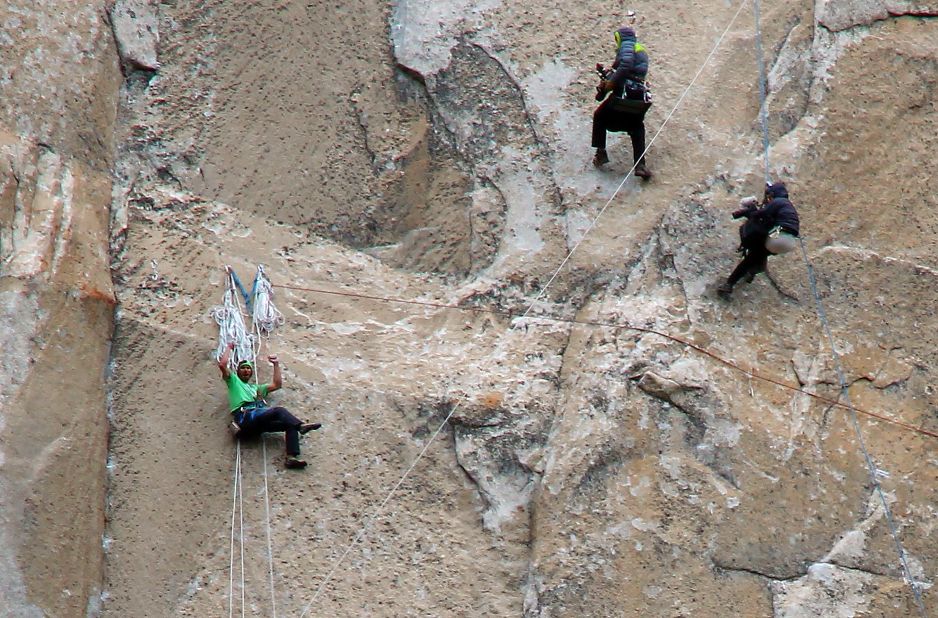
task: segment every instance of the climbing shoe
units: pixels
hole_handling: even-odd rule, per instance
[[[317,430],[321,427],[321,423],[303,423],[299,429],[299,433],[304,435],[310,431]]]
[[[290,469],[303,469],[308,465],[306,461],[299,459],[296,457],[288,456],[285,460],[285,468]]]
[[[598,149],[595,154],[592,161],[595,167],[600,167],[604,165],[609,162],[609,158],[606,150],[602,149]]]
[[[634,175],[643,179],[646,180],[650,179],[652,177],[652,173],[648,170],[644,163],[639,163],[635,168]]]
[[[716,288],[717,293],[721,298],[728,299],[730,298],[733,290],[733,285],[725,282]]]

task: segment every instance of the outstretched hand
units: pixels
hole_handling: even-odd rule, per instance
[[[269,362],[273,365],[277,365],[279,364],[279,360],[277,356],[278,355],[270,355],[267,357]]]

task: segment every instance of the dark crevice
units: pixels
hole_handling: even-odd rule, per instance
[[[856,567],[846,566],[835,561],[821,561],[808,564],[803,570],[794,575],[788,577],[784,577],[771,574],[752,567],[740,566],[732,566],[713,561],[713,568],[719,572],[732,572],[749,574],[773,581],[778,582],[793,582],[807,575],[811,566],[820,565],[829,565],[845,571],[854,572],[876,577],[881,577],[896,578],[898,576],[878,571]]]
[[[458,468],[463,474],[466,479],[474,486],[483,504],[484,509],[488,509],[492,506],[490,501],[476,478],[463,463],[459,455],[457,446],[458,442],[457,430],[462,425],[451,419],[449,423],[451,428],[451,436],[453,448],[454,459]]]
[[[358,105],[357,98],[360,93],[361,85],[357,85],[351,91],[348,96],[350,108],[355,121],[361,132],[362,136],[362,145],[369,158],[373,174],[378,172],[377,164],[378,156],[371,145],[369,138],[368,126],[365,117],[365,111]]]
[[[887,16],[883,17],[873,17],[869,22],[857,23],[838,29],[833,29],[820,20],[816,22],[817,26],[833,34],[850,31],[856,29],[869,28],[878,23],[898,19],[904,17],[908,17],[921,19],[938,18],[938,11],[926,9],[910,9],[906,11],[895,11],[887,9]]]
[[[713,569],[719,573],[741,573],[755,576],[773,581],[782,582],[791,582],[803,577],[806,571],[789,577],[783,577],[772,575],[754,568],[748,567],[729,566],[718,562],[713,562]]]
[[[471,40],[469,44],[478,49],[497,65],[505,77],[513,86],[519,101],[522,113],[531,135],[539,153],[547,163],[543,167],[549,178],[555,213],[559,213],[563,205],[563,198],[553,168],[549,165],[550,157],[549,141],[544,138],[538,130],[538,126],[534,119],[528,107],[523,88],[496,55],[492,54],[485,46]]]

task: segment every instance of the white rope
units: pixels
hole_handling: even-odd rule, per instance
[[[255,283],[254,296],[252,302],[252,316],[254,327],[260,334],[268,335],[278,326],[284,323],[284,316],[274,305],[272,301],[273,292],[271,283],[266,274],[262,265],[258,265]]]
[[[276,309],[269,300],[272,293],[270,282],[265,273],[263,267],[259,265],[256,277],[253,304],[252,326],[253,330],[252,337],[257,344],[256,349],[252,347],[252,361],[254,368],[253,376],[255,384],[259,384],[257,368],[257,358],[263,345],[263,339],[262,334],[269,334],[275,327],[283,322],[282,315]],[[273,563],[272,540],[267,464],[266,441],[262,435],[262,457],[264,482],[265,518],[270,596],[271,597],[272,617],[276,618],[276,601],[273,572]],[[258,306],[263,306],[262,310],[258,312]]]
[[[241,305],[234,272],[227,266],[227,284],[222,305],[212,308],[211,313],[219,327],[219,340],[215,355],[218,361],[227,350],[230,343],[234,343],[235,354],[229,354],[228,371],[236,371],[238,362],[248,359],[252,361],[254,382],[257,383],[257,357],[262,341],[261,334],[269,334],[275,326],[283,323],[283,318],[270,301],[272,293],[270,282],[262,266],[258,266],[254,299],[253,332],[247,333],[244,318],[246,314]],[[236,446],[235,476],[233,494],[229,570],[229,618],[233,616],[234,592],[234,525],[236,513],[239,518],[239,535],[241,586],[241,613],[245,615],[244,524],[243,495],[243,477],[241,467],[241,449],[239,440]],[[276,618],[276,604],[273,577],[273,566],[268,478],[266,462],[266,443],[262,441],[263,449],[263,467],[269,578],[272,609],[272,616]]]
[[[434,440],[461,405],[457,404],[427,441],[423,448],[411,464],[362,528],[337,561],[318,588],[313,597],[304,608],[300,618],[304,618],[309,609],[318,598],[336,571],[355,545],[382,513],[387,504],[424,455]]]
[[[229,618],[233,617],[233,610],[234,594],[233,590],[234,582],[234,547],[235,521],[237,510],[237,499],[239,486],[240,464],[240,442],[237,442],[236,453],[235,468],[233,478],[232,510],[231,521],[230,555],[229,566]]]
[[[910,588],[919,614],[924,618],[926,611],[919,583],[914,577],[891,510],[883,488],[878,478],[878,469],[866,446],[856,411],[851,402],[849,388],[840,355],[837,350],[827,314],[817,289],[817,283],[814,268],[808,257],[803,235],[799,241],[811,293],[815,302],[816,311],[829,345],[840,387],[840,395],[844,400],[849,410],[849,417],[856,436],[859,449],[863,455],[870,481],[882,504],[887,527],[897,551],[901,570],[905,581]],[[762,134],[765,179],[766,185],[770,185],[770,149],[767,107],[767,74],[763,51],[761,21],[760,0],[753,0],[756,50],[759,75],[760,119]]]
[[[238,292],[235,286],[232,275],[229,273],[223,304],[212,308],[211,315],[219,326],[219,339],[214,358],[218,361],[227,349],[230,342],[235,344],[235,353],[230,355],[228,365],[229,370],[235,370],[238,362],[253,356],[254,352],[254,335],[248,334],[238,299]]]
[[[269,581],[272,609],[272,618],[276,618],[277,614],[276,609],[276,601],[274,584],[273,563],[272,543],[269,493],[268,488],[268,483],[266,441],[262,437],[262,449],[264,484],[264,490],[266,517],[266,525],[267,545],[269,572]]]
[[[546,292],[566,263],[596,225],[599,219],[620,191],[640,160],[659,136],[715,54],[725,37],[736,21],[747,1],[742,0],[738,9],[695,75],[671,110],[664,122],[647,145],[645,150],[625,176],[612,195],[590,224],[579,241],[570,251],[536,297],[531,301],[521,318],[526,317],[533,307]],[[424,447],[359,532],[341,555],[318,588],[312,599],[308,602],[301,614],[301,618],[305,617],[309,609],[319,597],[327,584],[355,545],[381,513],[388,502],[424,455],[434,440],[461,405],[456,404],[427,442]]]
[[[238,444],[238,459],[239,463],[238,470],[238,484],[239,488],[238,495],[238,501],[240,540],[240,553],[241,591],[241,612],[242,618],[245,616],[245,584],[244,561],[244,532],[243,509],[243,477],[240,466],[240,441]]]
[[[625,175],[611,196],[590,223],[579,240],[569,252],[521,317],[526,317],[536,303],[543,297],[547,290],[573,255],[578,249],[596,225],[598,221],[617,196],[639,163],[645,156],[669,122],[716,52],[727,34],[734,24],[748,0],[743,0],[735,14],[698,70],[675,104],[658,130],[647,145],[645,149]]]

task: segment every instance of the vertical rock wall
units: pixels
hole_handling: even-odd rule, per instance
[[[594,62],[611,62],[611,33],[624,19],[606,4],[467,0],[439,3],[119,0],[95,3],[8,2],[0,11],[5,26],[0,89],[0,305],[4,314],[0,424],[0,608],[14,616],[214,616],[242,610],[253,615],[432,616],[723,616],[728,607],[745,616],[914,615],[917,611],[894,542],[902,543],[928,614],[934,607],[936,469],[933,438],[860,414],[857,426],[843,409],[808,396],[839,397],[837,373],[798,254],[772,258],[769,271],[722,303],[711,289],[734,266],[735,227],[727,215],[741,196],[761,190],[762,168],[752,14],[745,8],[678,108],[670,114],[739,6],[719,0],[636,4],[638,35],[650,50],[656,102],[647,119],[651,148],[652,183],[622,180],[632,161],[624,135],[610,137],[611,164],[599,171],[589,164]],[[936,8],[927,3],[805,0],[762,4],[770,97],[771,172],[790,184],[853,402],[861,409],[936,431],[934,191]],[[286,387],[273,401],[325,427],[303,439],[306,473],[283,471],[280,437],[242,444],[244,530],[234,535],[233,462],[223,391],[213,359],[217,330],[209,309],[220,301],[225,264],[249,279],[258,263],[272,276],[285,323],[260,349],[283,358]],[[877,469],[897,535],[870,480],[864,447]],[[753,379],[718,358],[790,386]],[[105,529],[105,458],[111,477]],[[422,306],[380,299],[420,299]]]
[[[105,383],[115,302],[109,271],[108,234],[117,92],[120,82],[114,45],[102,2],[11,2],[0,8],[4,42],[0,56],[0,280],[0,296],[3,308],[0,419],[0,611],[5,616],[84,616],[98,613],[102,594],[107,438]]]

